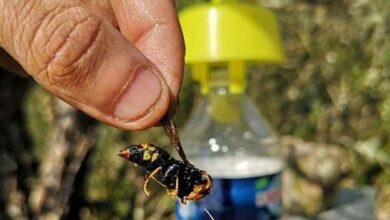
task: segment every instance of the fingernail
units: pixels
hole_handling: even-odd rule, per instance
[[[132,81],[129,85],[127,89],[119,100],[114,113],[116,118],[120,120],[126,121],[130,121],[135,119],[141,116],[149,110],[158,100],[162,90],[162,86],[159,79],[153,72],[148,69],[141,69],[140,71],[136,72],[136,74]]]

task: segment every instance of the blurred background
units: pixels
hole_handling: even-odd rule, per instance
[[[253,66],[249,94],[280,136],[286,167],[283,177],[283,199],[285,211],[290,215],[312,217],[332,208],[340,190],[359,189],[361,193],[367,192],[373,198],[373,211],[376,219],[390,219],[390,40],[390,0],[244,0],[265,6],[277,14],[282,34],[284,47],[287,59],[282,65]],[[172,151],[168,139],[161,128],[156,127],[143,132],[126,132],[106,126],[81,113],[49,94],[31,80],[19,77],[1,69],[0,92],[0,219],[175,219],[172,213],[174,203],[157,184],[151,184],[152,195],[147,198],[142,189],[144,179],[142,171],[117,156],[117,152],[128,144],[150,142],[163,146]],[[186,75],[180,99],[180,106],[175,119],[179,127],[184,124],[197,100],[197,87]],[[181,0],[176,2],[179,9],[206,0]]]

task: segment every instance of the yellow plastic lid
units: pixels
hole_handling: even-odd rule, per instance
[[[233,1],[214,0],[210,3],[196,5],[182,10],[179,16],[183,31],[186,44],[186,64],[218,62],[243,61],[277,63],[283,61],[283,55],[277,22],[272,12],[257,5],[240,3]]]

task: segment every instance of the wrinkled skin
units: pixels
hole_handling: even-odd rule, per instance
[[[46,89],[67,102],[99,120],[119,128],[130,130],[144,129],[156,125],[174,103],[179,92],[182,79],[184,46],[173,0],[66,0],[42,0],[38,1],[24,0],[0,0],[0,66],[25,76],[31,76]]]

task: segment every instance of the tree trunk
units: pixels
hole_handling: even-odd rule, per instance
[[[7,73],[2,73],[0,92],[0,100],[1,104],[0,113],[1,130],[0,143],[0,158],[2,162],[0,169],[0,219],[58,219],[65,218],[70,209],[69,202],[72,194],[80,185],[75,185],[75,178],[88,152],[94,143],[96,123],[92,120],[57,98],[51,96],[50,107],[52,112],[51,129],[48,142],[38,157],[34,157],[34,152],[26,127],[25,115],[23,111],[26,94],[30,88],[31,80],[23,78]]]

